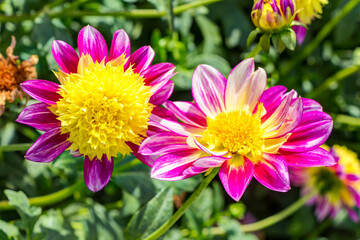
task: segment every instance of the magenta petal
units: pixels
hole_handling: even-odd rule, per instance
[[[192,93],[194,100],[199,107],[205,114],[207,116],[215,116],[219,113],[225,110],[225,92],[226,80],[219,71],[212,67],[208,65],[199,65],[195,70],[192,79]]]
[[[25,156],[25,158],[31,161],[38,162],[51,162],[59,155],[71,146],[71,142],[67,142],[68,134],[60,134],[60,128],[56,128],[45,133],[37,139],[35,143],[29,148]]]
[[[39,101],[49,104],[56,104],[56,103],[61,97],[61,95],[57,93],[60,88],[61,87],[57,84],[49,81],[43,80],[27,80],[20,85],[24,92],[25,92],[33,98]]]
[[[267,111],[268,111],[279,105],[287,89],[283,86],[273,86],[264,91],[261,97],[259,102],[263,103],[263,105]]]
[[[359,220],[359,213],[358,215],[357,211],[354,210],[349,207],[346,207],[346,209],[350,218],[355,222],[358,222]]]
[[[160,133],[146,138],[141,144],[139,149],[139,153],[146,155],[151,155],[166,154],[178,151],[184,151],[188,150],[193,149],[193,148],[187,145],[186,142],[186,137],[178,135],[178,134],[171,132],[163,132],[165,133]]]
[[[298,44],[298,45],[302,45],[303,41],[304,42],[306,35],[307,28],[306,30],[306,28],[302,26],[296,25],[297,26],[292,26],[292,29],[295,31]]]
[[[88,54],[92,57],[93,61],[101,62],[103,60],[107,61],[108,51],[107,46],[105,40],[99,31],[92,27],[88,25],[88,26],[82,28],[78,36],[78,44],[79,52],[80,56],[84,54]]]
[[[290,190],[290,185],[289,174],[287,165],[286,161],[283,157],[279,155],[263,153],[263,160],[259,161],[258,163],[254,164],[254,177],[262,184],[266,187],[272,190],[276,191],[285,192]]]
[[[112,158],[108,159],[106,155],[104,153],[101,160],[97,159],[97,157],[96,157],[92,160],[90,160],[88,156],[85,156],[84,169],[84,179],[87,186],[91,191],[95,192],[99,191],[105,187],[109,181],[111,177],[113,170],[114,163]]]
[[[154,163],[152,167],[151,173],[151,177],[156,179],[170,181],[175,181],[180,180],[191,177],[198,173],[192,173],[186,172],[188,168],[192,165],[193,162],[199,158],[201,151],[197,150],[189,150],[185,151],[176,152],[171,154],[167,154],[157,159]]]
[[[144,81],[146,85],[152,85],[157,84],[162,81],[167,82],[174,74],[175,67],[173,64],[169,63],[160,63],[149,67],[145,69],[142,73],[143,76],[145,80]]]
[[[47,131],[52,129],[55,128],[60,127],[61,123],[58,119],[57,121],[57,116],[55,115],[48,109],[49,105],[45,103],[37,103],[26,107],[20,114],[17,119],[16,121],[20,123],[28,125],[43,131]]]
[[[150,167],[152,167],[153,164],[156,159],[160,157],[160,155],[144,155],[139,152],[139,145],[134,144],[134,143],[129,142],[125,143],[130,147],[135,158],[136,158],[145,164]]]
[[[324,143],[327,139],[332,131],[333,123],[332,118],[327,114],[323,112],[317,111],[311,111],[303,113],[301,122],[299,124],[293,131],[287,142],[282,145],[280,149],[281,152],[303,152],[311,150],[318,147]]]
[[[163,104],[165,108],[166,108],[175,114],[176,117],[182,122],[189,124],[194,125],[198,127],[206,128],[206,117],[196,104],[189,102],[179,102],[181,101],[175,102],[168,101]]]
[[[246,158],[244,158],[244,164],[239,166],[231,165],[229,160],[223,163],[219,171],[219,176],[222,183],[226,191],[235,201],[239,201],[251,180],[253,176],[253,164]]]
[[[336,163],[335,159],[333,157],[329,152],[324,149],[320,147],[317,148],[307,152],[303,152],[290,154],[284,154],[283,156],[286,160],[288,165],[290,166],[301,167],[315,167],[326,166],[326,167],[335,165]]]
[[[131,55],[129,60],[130,64],[134,70],[135,73],[141,73],[141,72],[149,67],[155,55],[155,53],[153,49],[149,46],[144,46],[140,48],[133,53]]]
[[[60,67],[63,72],[68,73],[76,73],[77,71],[77,67],[79,59],[79,57],[75,50],[68,44],[66,42],[58,40],[55,40],[52,45],[52,53],[55,60]]]
[[[302,98],[303,106],[303,112],[314,111],[323,111],[322,107],[319,103],[314,100],[305,98]]]
[[[114,33],[110,50],[109,56],[109,60],[111,60],[119,57],[122,55],[124,55],[126,59],[127,58],[130,56],[130,40],[126,32],[122,29],[118,30]]]
[[[198,159],[184,171],[184,174],[193,176],[204,172],[210,169],[211,168],[220,167],[228,158],[213,156],[205,156],[207,157],[202,157]]]
[[[164,103],[164,102],[168,100],[173,92],[174,86],[174,84],[170,79],[167,83],[155,92],[154,92],[152,96],[150,97],[149,102],[155,105],[160,105]]]

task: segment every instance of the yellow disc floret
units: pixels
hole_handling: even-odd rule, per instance
[[[334,149],[336,153],[339,157],[339,162],[338,164],[344,167],[344,169],[347,174],[351,174],[360,175],[360,163],[356,153],[350,150],[346,147],[344,146],[334,145],[332,148]]]
[[[264,138],[262,137],[264,132],[261,128],[261,120],[258,114],[253,114],[247,111],[236,110],[234,111],[223,112],[217,115],[214,119],[210,118],[207,119],[207,128],[204,132],[201,141],[207,144],[210,149],[225,150],[233,154],[239,154],[245,156],[250,153],[253,156],[261,156],[264,145]]]
[[[80,154],[87,155],[91,160],[95,157],[101,159],[102,155],[106,154],[108,158],[116,156],[119,153],[126,155],[131,151],[125,142],[131,142],[135,144],[140,144],[141,140],[145,137],[148,126],[148,119],[154,106],[148,102],[151,96],[150,87],[145,86],[143,78],[138,74],[133,72],[132,68],[124,69],[125,59],[121,57],[111,62],[105,63],[93,63],[88,55],[81,57],[78,68],[78,73],[72,73],[68,75],[63,73],[57,74],[59,79],[62,84],[59,93],[62,97],[51,109],[61,122],[61,132],[70,134],[68,141],[72,142],[71,150],[79,150]]]

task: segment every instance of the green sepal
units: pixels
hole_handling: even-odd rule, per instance
[[[287,49],[294,50],[296,46],[296,33],[290,28],[287,29],[280,33],[280,36],[281,40]]]
[[[254,29],[256,30],[251,31],[247,39],[247,47],[249,48],[250,46],[254,41],[256,37],[260,32],[261,34],[261,30],[258,28]]]
[[[295,21],[295,20],[291,22],[290,26],[301,26],[307,29],[309,28],[303,23],[299,21]]]
[[[265,52],[269,52],[270,48],[270,40],[271,34],[265,34],[260,37],[260,42],[259,42],[261,47]]]
[[[273,45],[273,46],[278,53],[282,53],[285,49],[285,45],[284,44],[281,40],[280,34],[273,34],[271,37],[271,38]]]

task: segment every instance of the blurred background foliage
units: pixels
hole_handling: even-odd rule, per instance
[[[12,34],[18,41],[14,52],[23,60],[34,54],[39,55],[39,62],[37,66],[38,78],[56,81],[52,71],[58,69],[50,50],[53,40],[63,40],[76,47],[77,35],[82,27],[88,24],[98,29],[110,45],[113,32],[124,28],[131,38],[132,51],[144,45],[151,45],[156,53],[154,62],[171,62],[175,64],[178,74],[173,78],[175,89],[172,100],[191,100],[191,75],[198,64],[211,64],[225,75],[255,47],[246,48],[246,40],[253,27],[250,17],[253,0],[196,1],[186,0],[103,0],[94,1],[76,0],[70,1],[56,0],[52,1],[38,0],[1,0],[0,5],[0,51],[4,54],[11,41]],[[0,239],[142,239],[164,223],[194,190],[203,178],[199,176],[177,182],[162,182],[149,177],[149,168],[130,156],[117,158],[111,183],[99,193],[92,193],[85,186],[82,180],[83,158],[73,158],[69,153],[65,153],[52,163],[46,164],[35,163],[24,160],[24,151],[0,151],[0,215]],[[255,59],[258,67],[264,67],[268,74],[269,86],[280,84],[296,90],[301,96],[313,98],[321,103],[325,111],[331,114],[334,119],[334,130],[327,144],[344,144],[360,155],[360,4],[344,17],[305,59],[298,59],[308,46],[349,0],[332,0],[325,8],[321,19],[315,19],[309,29],[305,42],[294,51],[286,51],[280,55],[271,48],[269,53],[261,52]],[[253,180],[239,204],[227,197],[217,178],[179,221],[162,239],[184,239],[353,239],[360,238],[360,225],[349,220],[345,213],[339,214],[334,221],[328,220],[321,223],[316,221],[312,208],[304,207],[287,220],[253,235],[242,233],[240,223],[249,223],[273,214],[289,205],[299,197],[298,189],[294,188],[287,193],[271,192]],[[25,103],[18,101],[6,106],[6,111],[0,119],[0,146],[21,143],[33,143],[42,133],[14,121]],[[50,195],[62,189],[69,191],[58,195]],[[36,196],[45,196],[37,203]],[[32,104],[35,100],[31,100],[26,104]]]

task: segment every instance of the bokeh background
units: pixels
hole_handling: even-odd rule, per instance
[[[3,55],[11,42],[11,36],[15,36],[17,43],[14,54],[25,60],[32,55],[38,55],[39,61],[36,67],[39,79],[57,81],[52,71],[58,69],[51,52],[51,45],[54,40],[63,40],[76,48],[78,30],[89,24],[101,32],[110,46],[112,35],[117,29],[125,29],[131,40],[132,51],[144,45],[150,45],[156,52],[154,62],[171,62],[176,65],[175,88],[172,100],[192,100],[190,88],[192,72],[199,63],[212,65],[225,75],[250,52],[254,45],[247,49],[246,42],[248,35],[254,28],[250,16],[253,0],[199,1],[214,3],[182,9],[184,5],[198,1],[174,0],[122,0],[85,1],[81,0],[66,1],[24,0],[0,0],[0,50]],[[177,182],[163,182],[150,179],[148,167],[140,163],[131,156],[119,157],[115,161],[114,175],[108,186],[100,192],[92,193],[82,184],[68,197],[61,201],[49,202],[40,208],[26,206],[26,196],[18,195],[13,197],[23,209],[18,211],[0,209],[0,239],[25,239],[27,230],[34,226],[30,239],[141,239],[145,231],[155,230],[135,222],[134,216],[149,216],[140,210],[158,193],[163,193],[151,203],[164,208],[157,217],[166,219],[193,191],[203,178],[199,176]],[[325,6],[321,19],[315,19],[310,26],[304,43],[293,51],[286,50],[281,55],[271,49],[269,53],[262,52],[255,58],[256,66],[265,68],[269,79],[269,86],[280,84],[297,91],[299,95],[317,100],[334,119],[334,130],[327,143],[345,145],[360,156],[360,4],[337,23],[318,45],[314,41],[322,32],[350,0],[332,0]],[[253,180],[239,203],[235,203],[224,191],[217,178],[174,227],[166,235],[164,239],[332,239],[352,240],[360,238],[360,224],[350,221],[344,211],[333,220],[327,219],[323,222],[316,222],[313,207],[304,207],[287,219],[254,235],[242,233],[240,223],[255,221],[271,215],[285,208],[299,198],[299,191],[295,186],[288,193],[276,193],[265,188]],[[24,160],[24,151],[0,151],[0,200],[7,200],[3,190],[8,189],[23,191],[28,198],[46,195],[71,186],[82,177],[83,159],[71,157],[69,153],[63,153],[54,163],[44,164],[34,163]],[[32,143],[42,134],[38,130],[14,122],[23,107],[24,101],[17,101],[6,105],[6,111],[0,118],[0,146],[21,143]],[[141,9],[153,9],[155,14],[142,14]],[[218,226],[227,231],[218,232]],[[316,46],[313,52],[308,46]],[[30,99],[28,105],[35,101]]]

